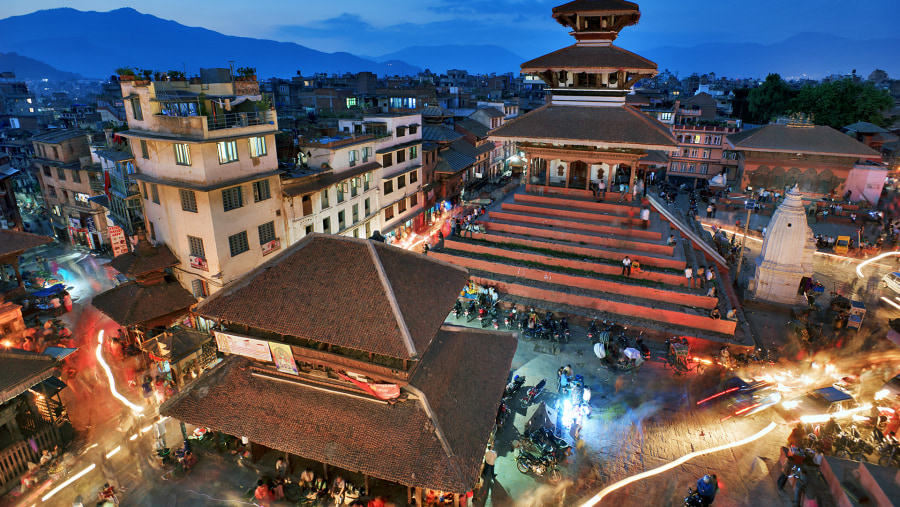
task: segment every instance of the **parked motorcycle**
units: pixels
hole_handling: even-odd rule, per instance
[[[496,418],[495,423],[498,428],[501,428],[506,419],[509,415],[511,411],[508,406],[507,402],[507,398],[504,397],[501,401]]]
[[[461,302],[458,298],[454,305],[453,310],[453,314],[455,319],[459,319],[460,317],[463,313],[464,312],[463,307]]]
[[[539,383],[528,390],[525,395],[521,401],[521,407],[525,409],[532,404],[539,395],[543,393],[546,386],[546,379],[542,379]]]
[[[515,375],[511,381],[507,384],[505,388],[503,397],[508,398],[512,397],[515,393],[519,391],[524,384],[526,377],[523,375]]]
[[[476,318],[478,314],[478,309],[475,301],[473,299],[465,311],[465,315],[467,319],[467,322],[470,322]]]
[[[530,452],[524,451],[520,449],[516,459],[516,464],[519,471],[524,474],[530,472],[538,476],[544,476],[546,475],[550,484],[556,484],[560,482],[562,477],[555,460],[552,456],[538,454]]]
[[[554,334],[558,342],[561,337],[564,343],[568,343],[570,336],[570,332],[566,318],[561,318],[558,322],[557,332]]]
[[[491,319],[490,315],[487,309],[483,307],[478,309],[478,319],[480,324],[482,328],[484,328],[490,325]]]
[[[589,341],[592,345],[595,343],[595,338],[599,338],[599,330],[595,320],[592,320],[590,326],[588,333],[588,337]]]
[[[512,330],[514,326],[518,325],[518,317],[517,310],[515,306],[513,306],[508,313],[504,319],[504,324],[507,330]]]
[[[644,343],[643,338],[643,332],[642,330],[636,340],[636,344],[641,354],[642,358],[646,361],[650,359],[651,355],[650,351],[646,344]]]
[[[571,452],[572,446],[564,439],[557,436],[550,430],[546,428],[540,428],[530,432],[526,435],[536,447],[542,449],[543,454],[552,454],[554,458],[557,462],[564,461]]]

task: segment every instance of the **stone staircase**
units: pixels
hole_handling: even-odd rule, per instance
[[[638,204],[598,202],[579,196],[551,196],[517,193],[505,202],[491,207],[485,220],[479,220],[486,232],[446,238],[440,248],[428,253],[436,258],[468,268],[474,282],[498,288],[504,300],[525,306],[551,310],[586,319],[610,319],[640,327],[662,329],[667,332],[692,335],[727,342],[735,333],[735,321],[709,318],[710,310],[717,306],[725,316],[727,305],[717,297],[707,297],[707,289],[689,288],[683,273],[686,265],[698,266],[693,250],[679,241],[673,246],[665,245],[665,239],[672,233],[668,223],[653,213],[647,229],[639,218],[640,210]],[[628,276],[622,275],[622,260],[626,255],[641,265]]]

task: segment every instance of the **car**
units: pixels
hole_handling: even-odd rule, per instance
[[[708,406],[713,404],[725,407],[728,415],[724,416],[723,420],[728,418],[752,415],[775,405],[781,401],[781,393],[778,392],[774,383],[761,380],[746,381],[739,377],[734,376],[725,380],[718,385],[712,394],[697,402],[697,406]]]
[[[885,287],[886,287],[898,294],[900,294],[900,272],[893,272],[885,274],[882,278],[882,281]]]
[[[861,405],[852,394],[833,386],[813,390],[803,395],[781,402],[780,407],[786,419],[790,422],[816,423],[827,422],[832,416],[837,420],[852,418],[853,414],[871,409],[871,405]]]

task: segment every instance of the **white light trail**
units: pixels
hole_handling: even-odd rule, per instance
[[[856,271],[859,279],[865,278],[861,270],[864,266],[868,265],[868,264],[889,256],[895,256],[900,255],[900,252],[896,251],[892,251],[890,252],[886,252],[879,255],[870,259],[868,259],[862,262],[856,267]]]
[[[880,297],[881,300],[889,304],[899,310],[900,310],[900,305],[882,296],[883,297]]]
[[[751,436],[741,440],[731,443],[704,450],[692,452],[674,461],[667,464],[619,481],[608,486],[580,506],[581,507],[591,507],[598,504],[608,494],[629,484],[648,477],[662,473],[678,466],[686,462],[695,457],[737,447],[752,442],[761,438],[773,430],[777,426],[774,422],[769,424],[766,428]]]
[[[138,434],[134,434],[128,439],[131,441],[133,441],[137,439],[138,438]]]
[[[91,471],[96,468],[96,464],[91,464],[91,465],[72,477],[67,480],[52,490],[43,497],[42,497],[41,501],[44,502],[51,498],[57,493],[75,481]]]
[[[99,363],[107,375],[112,395],[134,411],[139,414],[143,412],[143,407],[133,403],[123,396],[116,390],[114,377],[110,368],[103,358],[102,354],[102,350],[104,331],[100,330],[98,337],[98,345],[96,351],[96,355]]]
[[[105,455],[105,459],[109,459],[116,454],[121,450],[121,446],[117,446],[117,447]]]
[[[866,404],[859,407],[827,414],[809,415],[800,417],[800,421],[809,424],[827,422],[831,417],[838,418],[845,417],[864,411],[870,410],[873,406],[870,404]]]

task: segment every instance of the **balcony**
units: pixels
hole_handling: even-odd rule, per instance
[[[218,114],[214,116],[206,116],[207,123],[207,127],[209,131],[234,128],[244,128],[261,125],[271,125],[274,129],[276,116],[274,111],[258,111],[260,112],[232,113]]]
[[[237,135],[250,135],[260,133],[267,133],[278,129],[275,111],[261,111],[259,112],[235,113],[226,113],[213,116],[181,116],[157,114],[153,115],[154,123],[150,130],[155,133],[174,136],[181,136],[204,140]]]
[[[89,186],[92,192],[103,193],[105,192],[105,186],[103,181],[99,178],[90,177],[89,180]]]

